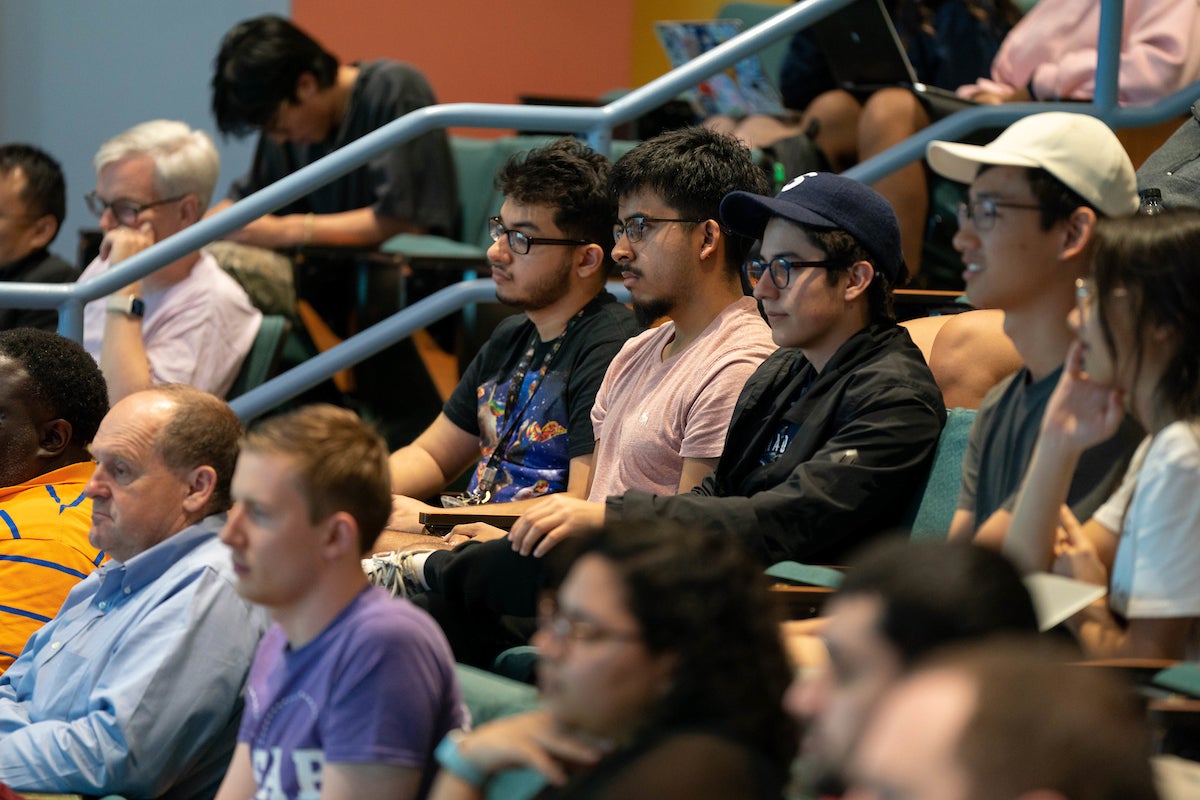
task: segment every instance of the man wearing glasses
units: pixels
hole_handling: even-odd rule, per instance
[[[145,277],[84,306],[84,346],[101,364],[112,404],[130,394],[159,383],[184,383],[223,397],[229,389],[257,333],[262,316],[239,285],[207,253],[193,252]],[[209,137],[179,121],[154,120],[136,126],[102,144],[94,159],[98,188],[85,197],[105,234],[98,257],[83,271],[80,281],[92,280],[120,262],[200,220],[208,206],[220,167],[217,153]]]
[[[785,559],[843,564],[848,552],[873,535],[898,523],[928,470],[945,417],[941,394],[917,347],[893,319],[891,289],[906,278],[895,214],[877,192],[855,181],[828,173],[807,173],[793,180],[777,198],[738,190],[725,197],[720,208],[722,224],[736,234],[762,240],[760,256],[742,267],[765,313],[778,348],[749,378],[736,403],[722,455],[713,472],[688,494],[666,495],[635,491],[608,497],[602,514],[606,523],[668,518],[728,532],[765,564]],[[518,521],[511,534],[515,546],[527,537],[551,534],[563,523],[550,499]]]
[[[565,491],[583,498],[589,484],[594,446],[590,418],[591,407],[609,362],[637,327],[632,314],[603,289],[612,265],[607,249],[615,219],[615,204],[607,195],[608,160],[578,141],[565,139],[511,158],[496,178],[506,197],[499,214],[490,223],[494,243],[487,251],[498,300],[526,312],[503,321],[469,366],[439,416],[413,443],[391,454],[390,467],[396,510],[378,549],[396,550],[413,542],[402,533],[420,533],[419,511],[429,508],[419,500],[435,495],[471,467],[473,471],[465,499],[468,504],[507,503]]]
[[[927,151],[931,168],[946,177],[970,185],[969,200],[959,208],[959,230],[953,242],[963,257],[967,297],[973,306],[1003,311],[1003,331],[1012,341],[1025,365],[1010,378],[995,386],[981,404],[964,461],[961,489],[950,537],[999,544],[1007,531],[1016,494],[1030,459],[1047,402],[1058,380],[1074,334],[1066,319],[1075,303],[1075,281],[1087,273],[1086,249],[1097,217],[1133,215],[1139,206],[1134,169],[1121,143],[1103,122],[1082,114],[1050,112],[1022,118],[987,146],[932,141]],[[1087,519],[1109,494],[1141,437],[1136,425],[1128,416],[1114,437],[1082,454],[1067,501],[1077,518]]]

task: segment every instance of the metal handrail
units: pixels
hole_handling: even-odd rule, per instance
[[[59,308],[59,333],[79,341],[82,337],[83,306],[149,274],[344,175],[375,156],[431,130],[453,127],[515,128],[532,131],[574,130],[585,134],[593,147],[607,153],[613,128],[654,109],[703,80],[847,5],[852,0],[803,0],[691,61],[600,108],[519,106],[471,103],[448,104],[419,109],[399,118],[132,257],[87,283],[66,284],[0,283],[0,308]],[[923,157],[925,146],[932,139],[953,139],[984,127],[1002,127],[1029,113],[1057,109],[1092,114],[1115,126],[1143,126],[1180,115],[1200,93],[1200,82],[1150,106],[1121,108],[1116,102],[1123,0],[1102,0],[1095,98],[1093,103],[1032,103],[974,107],[944,118],[908,140],[846,172],[848,176],[869,182]],[[374,353],[438,317],[426,318],[437,307],[443,316],[479,299],[488,299],[488,291],[479,282],[467,282],[451,300],[440,291],[436,306],[414,305],[233,402],[236,409],[259,409],[259,397],[277,397],[274,386],[300,386],[297,392]],[[380,345],[383,336],[394,337]]]

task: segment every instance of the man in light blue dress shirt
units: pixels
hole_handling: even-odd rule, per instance
[[[19,658],[0,679],[0,781],[18,790],[170,798],[211,798],[229,761],[241,712],[240,696],[252,657],[267,620],[237,595],[227,548],[216,538],[229,505],[229,486],[238,451],[241,424],[223,401],[191,387],[165,385],[131,395],[112,407],[91,445],[97,468],[85,491],[94,500],[90,543],[107,551],[112,559],[72,590],[58,615],[31,639]]]

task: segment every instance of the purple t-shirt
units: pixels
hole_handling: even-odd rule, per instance
[[[250,671],[239,741],[249,744],[259,800],[290,799],[319,796],[324,763],[380,763],[423,769],[421,796],[426,794],[436,769],[431,755],[444,733],[466,723],[467,715],[455,673],[452,653],[440,629],[428,615],[405,600],[397,600],[378,587],[361,592],[324,631],[298,650],[291,650],[281,627],[274,625],[263,638]]]

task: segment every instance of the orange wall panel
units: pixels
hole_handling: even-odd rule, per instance
[[[611,89],[630,85],[632,0],[594,2],[519,0],[486,3],[481,0],[448,0],[428,2],[365,0],[292,0],[292,18],[344,61],[388,57],[413,63],[428,76],[441,102],[482,102],[513,103],[522,94],[596,98]]]

